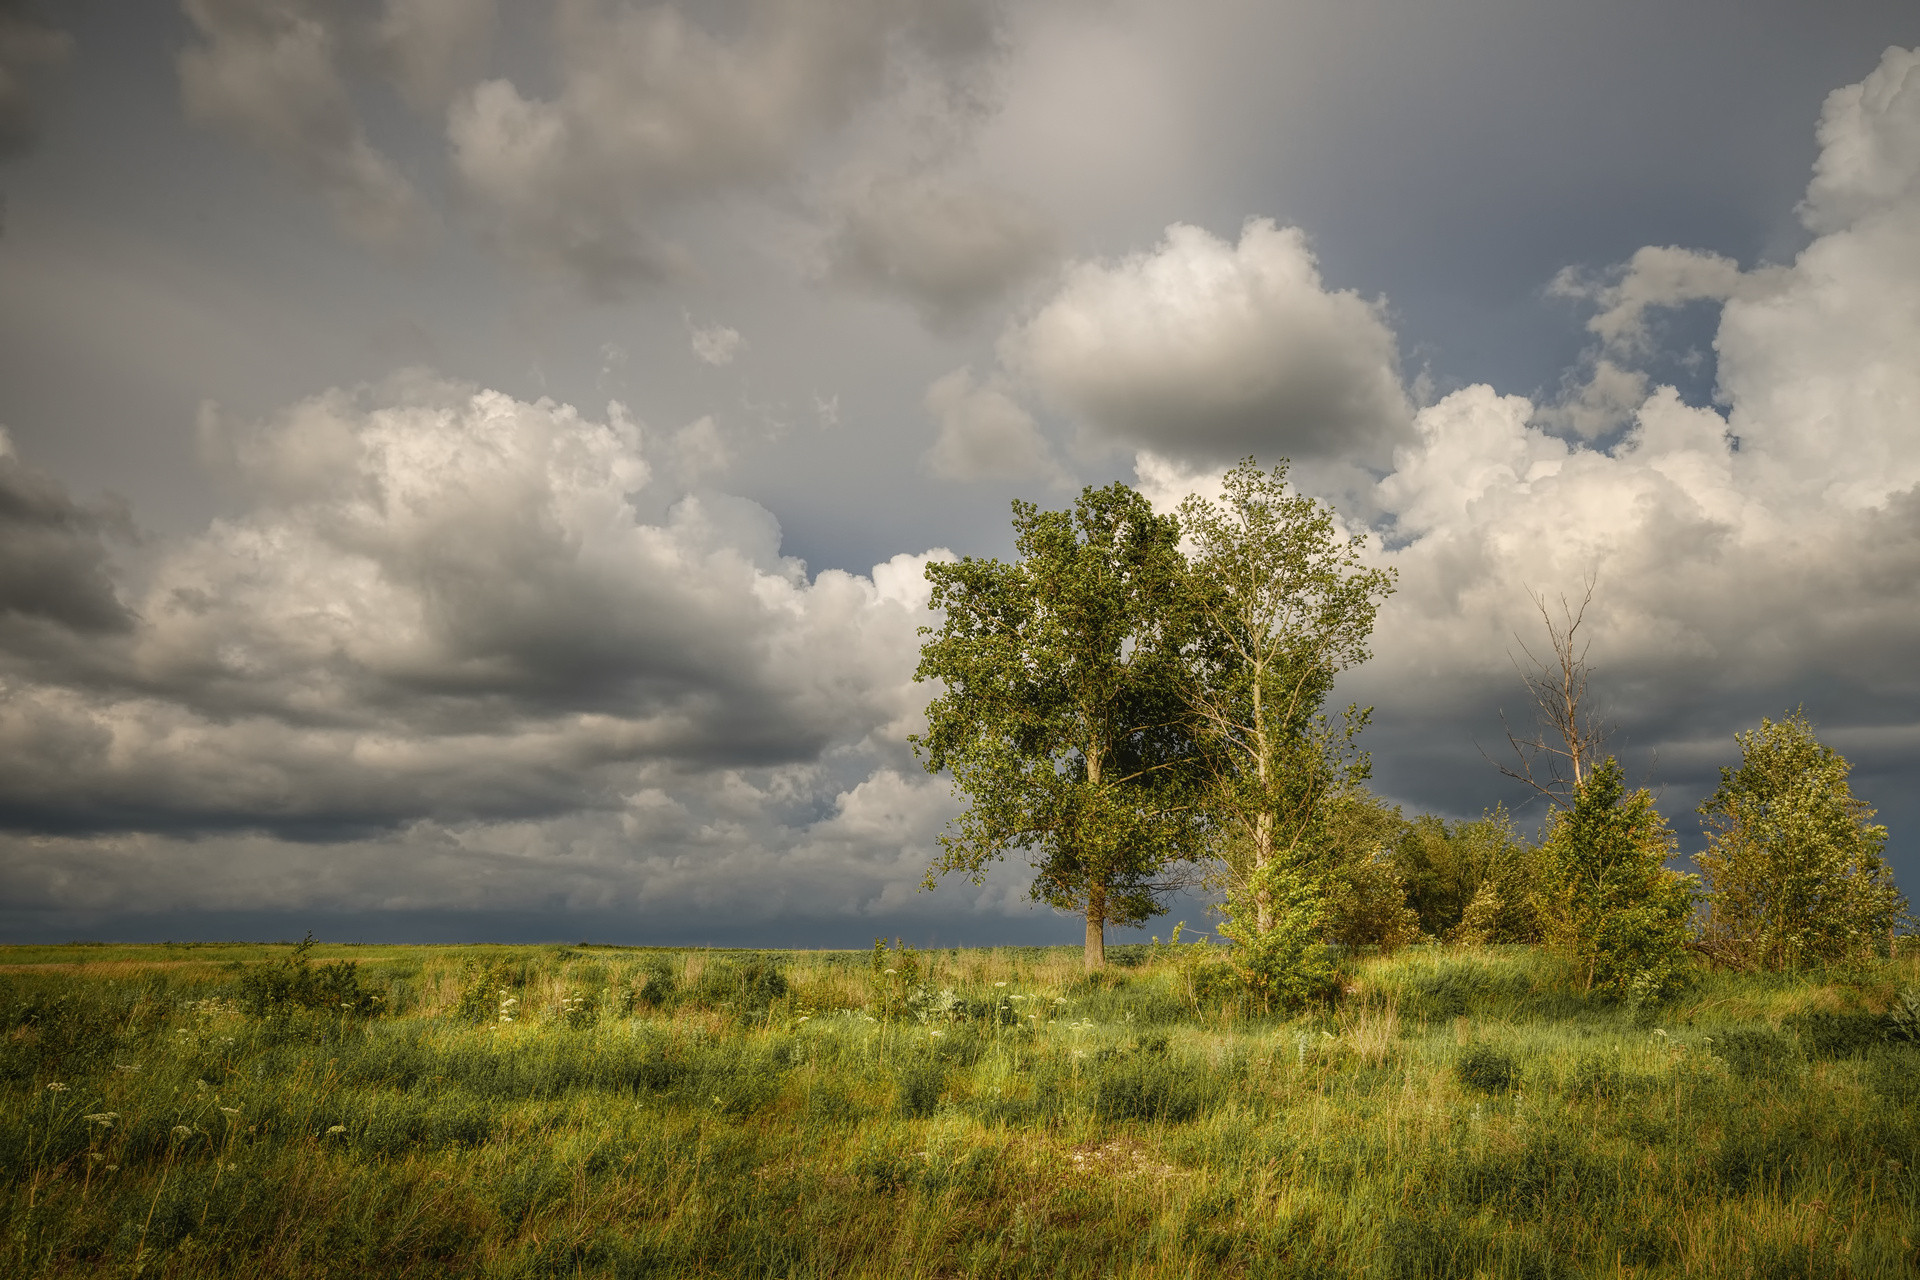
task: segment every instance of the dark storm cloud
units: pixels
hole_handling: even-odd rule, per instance
[[[109,509],[90,509],[75,502],[57,480],[22,463],[13,453],[4,433],[0,431],[0,627],[11,629],[24,625],[49,624],[80,635],[127,632],[133,619],[115,591],[105,537],[110,532],[123,535],[132,532],[122,513]]]

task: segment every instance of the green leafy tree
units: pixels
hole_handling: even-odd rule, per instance
[[[1722,769],[1720,786],[1699,808],[1708,834],[1707,849],[1696,858],[1707,887],[1700,943],[1715,958],[1740,968],[1780,970],[1887,954],[1893,931],[1906,917],[1906,906],[1882,857],[1887,829],[1871,822],[1875,810],[1851,795],[1849,762],[1818,740],[1802,711],[1779,722],[1762,719],[1759,729],[1735,735],[1741,749],[1741,766]]]
[[[1200,848],[1199,820],[1190,792],[1195,754],[1180,698],[1179,634],[1184,574],[1177,521],[1156,515],[1141,495],[1119,483],[1085,490],[1071,511],[1043,512],[1028,502],[1014,502],[1017,562],[975,559],[927,566],[934,608],[945,612],[941,627],[927,629],[916,680],[940,680],[943,690],[927,707],[928,731],[913,740],[929,771],[950,771],[969,808],[946,833],[927,880],[957,870],[980,882],[988,865],[1014,848],[1028,852],[1036,868],[1033,897],[1085,917],[1087,969],[1103,966],[1105,925],[1140,923],[1158,911],[1173,868]]]
[[[1336,721],[1321,712],[1339,672],[1368,658],[1367,642],[1379,604],[1392,589],[1393,574],[1361,564],[1362,538],[1340,536],[1331,509],[1288,488],[1285,462],[1266,473],[1250,458],[1224,476],[1221,503],[1190,497],[1181,507],[1181,522],[1193,548],[1190,590],[1187,703],[1210,769],[1208,807],[1219,830],[1218,850],[1229,872],[1228,933],[1251,959],[1274,950],[1254,940],[1284,925],[1290,935],[1320,937],[1335,893],[1329,823],[1339,803],[1368,773],[1368,759],[1354,744],[1370,713],[1352,706]]]
[[[1656,1001],[1670,993],[1679,981],[1689,935],[1688,922],[1695,902],[1695,879],[1665,866],[1675,847],[1673,836],[1646,789],[1626,791],[1622,766],[1611,756],[1587,769],[1569,807],[1552,811],[1540,850],[1541,881],[1536,889],[1549,941],[1576,962],[1587,989],[1609,990],[1634,1002]]]
[[[1431,936],[1469,944],[1534,942],[1539,938],[1539,921],[1534,899],[1541,878],[1537,873],[1535,853],[1518,834],[1505,807],[1497,806],[1476,820],[1450,823],[1426,813],[1407,823],[1393,849],[1393,863],[1406,887],[1409,904],[1418,915],[1421,930]]]
[[[1332,800],[1326,819],[1325,860],[1326,898],[1321,937],[1327,942],[1351,948],[1365,946],[1388,950],[1417,941],[1421,932],[1418,913],[1409,905],[1407,887],[1392,857],[1397,841],[1407,824],[1398,807],[1389,804],[1363,786],[1354,785]]]

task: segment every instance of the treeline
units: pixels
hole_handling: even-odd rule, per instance
[[[1648,791],[1630,788],[1583,705],[1586,674],[1574,616],[1559,630],[1542,607],[1557,664],[1526,679],[1541,716],[1538,735],[1513,739],[1521,767],[1507,771],[1546,795],[1550,812],[1536,840],[1523,839],[1503,809],[1471,823],[1405,817],[1366,790],[1370,762],[1357,743],[1371,708],[1325,708],[1338,673],[1368,658],[1367,641],[1394,574],[1364,564],[1359,536],[1341,536],[1332,509],[1287,488],[1285,464],[1265,473],[1249,459],[1223,477],[1221,502],[1192,498],[1165,517],[1125,484],[1085,490],[1069,512],[1014,503],[1017,558],[928,565],[938,628],[927,628],[917,678],[940,683],[915,746],[929,771],[950,773],[968,808],[944,835],[927,883],[956,870],[979,881],[992,861],[1019,851],[1034,864],[1033,898],[1085,917],[1087,969],[1103,965],[1105,925],[1144,923],[1175,889],[1204,886],[1218,893],[1239,979],[1258,1004],[1291,1008],[1326,992],[1336,947],[1390,949],[1420,940],[1538,943],[1569,956],[1587,987],[1641,1003],[1670,995],[1693,962],[1772,970],[1884,955],[1909,915],[1882,855],[1887,833],[1849,790],[1847,761],[1819,742],[1801,713],[1736,736],[1742,757],[1701,809],[1709,844],[1692,875],[1670,867],[1677,841]]]

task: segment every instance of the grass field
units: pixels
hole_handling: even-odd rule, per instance
[[[1649,1015],[1587,1001],[1549,958],[1525,949],[1418,949],[1350,963],[1338,1008],[1288,1022],[1208,1004],[1204,949],[1126,948],[1098,982],[1080,976],[1078,948],[859,953],[690,952],[568,947],[318,947],[313,961],[354,960],[352,1011],[276,1004],[258,975],[289,972],[287,946],[0,947],[0,1156],[7,1174],[0,1273],[9,1276],[1454,1276],[1906,1276],[1920,1274],[1920,1045],[1889,1038],[1886,1011],[1920,976],[1912,957],[1862,974],[1769,979],[1706,974],[1678,1001]]]

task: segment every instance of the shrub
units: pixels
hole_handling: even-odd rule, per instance
[[[1456,1074],[1463,1084],[1480,1092],[1490,1094],[1506,1092],[1517,1084],[1519,1077],[1517,1064],[1511,1056],[1489,1046],[1477,1045],[1469,1048],[1456,1063]]]
[[[1585,986],[1644,1006],[1664,999],[1679,987],[1688,937],[1687,923],[1694,906],[1694,880],[1664,866],[1674,847],[1673,836],[1644,788],[1628,794],[1621,765],[1611,756],[1592,771],[1575,792],[1573,807],[1554,811],[1539,855],[1548,879],[1541,899],[1551,941],[1580,968]]]
[[[239,981],[240,1003],[254,1016],[280,1015],[300,1008],[367,1016],[376,1012],[383,1000],[362,983],[356,962],[340,961],[315,967],[308,956],[316,941],[310,932],[286,959],[244,968]]]
[[[913,1118],[929,1117],[936,1109],[946,1080],[946,1066],[936,1058],[923,1058],[910,1061],[899,1072],[896,1105],[901,1115]]]

